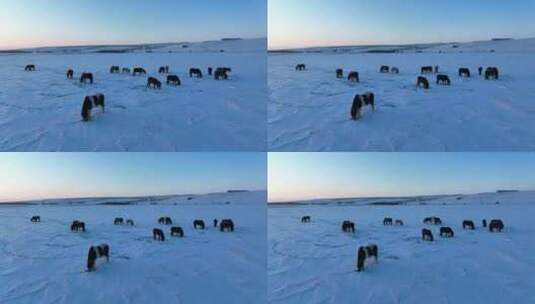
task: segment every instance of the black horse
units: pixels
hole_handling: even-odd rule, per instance
[[[25,71],[35,71],[36,67],[35,69],[35,65],[31,64],[27,65],[26,64]]]
[[[438,74],[436,78],[436,84],[449,85],[451,84],[450,77],[449,79],[448,75],[442,74]]]
[[[163,230],[162,230],[158,228],[154,228],[153,231],[153,238],[154,240],[165,241],[165,236]]]
[[[31,218],[31,222],[39,222],[41,221],[40,216],[32,216]]]
[[[227,70],[222,68],[217,68],[214,73],[214,79],[217,80],[224,79],[222,80],[227,80],[228,78]]]
[[[467,229],[474,230],[475,228],[474,222],[470,220],[464,220],[462,223],[462,225],[463,229]]]
[[[393,225],[393,219],[389,217],[385,217],[383,221],[383,225]]]
[[[234,232],[234,224],[232,220],[230,219],[222,219],[219,226],[221,232],[226,231]]]
[[[348,220],[344,220],[342,224],[342,231],[345,232],[350,232],[354,233],[355,231],[355,226],[354,222]]]
[[[462,68],[464,67],[460,68],[459,67],[458,74],[461,77],[469,77],[471,76],[470,71],[468,68]]]
[[[429,89],[429,82],[426,78],[422,76],[418,76],[417,79],[417,84],[416,82],[417,87],[423,87],[425,89]]]
[[[497,68],[495,67],[488,67],[485,71],[485,79],[496,79],[496,81],[499,77],[499,72]]]
[[[94,80],[93,74],[92,73],[88,73],[84,72],[83,74],[82,72],[80,79],[80,83],[87,83],[88,80],[90,84],[93,84]]]
[[[421,68],[421,74],[432,73],[433,73],[433,67],[431,66],[424,66],[422,67]]]
[[[380,73],[389,73],[390,69],[389,66],[383,65],[380,68]]]
[[[370,105],[372,109],[372,111],[375,111],[374,96],[375,95],[371,92],[366,92],[362,94],[356,94],[353,100],[353,101],[350,112],[351,118],[353,120],[357,120],[361,118],[361,111],[364,106]]]
[[[496,232],[494,231],[500,232],[503,230],[504,226],[503,221],[500,219],[492,219],[489,224],[489,231],[492,232]]]
[[[109,245],[105,244],[100,244],[102,245],[95,246],[91,246],[89,249],[87,263],[87,271],[90,272],[95,270],[95,265],[97,258],[102,257],[106,257],[106,262],[110,262],[109,261],[110,254]]]
[[[217,219],[213,219],[213,227],[217,227],[218,225],[218,220]]]
[[[434,239],[433,240],[433,235],[431,231],[432,230],[427,229],[423,228],[425,229],[422,229],[422,240],[429,241],[433,241]]]
[[[483,67],[478,67],[478,72],[480,77],[481,76],[483,71]]]
[[[189,73],[189,77],[194,77],[201,78],[203,77],[202,72],[200,69],[196,68],[190,68]]]
[[[66,73],[67,80],[68,79],[73,79],[74,73],[75,72],[71,69],[68,69]]]
[[[184,237],[184,233],[182,228],[179,226],[174,226],[170,228],[170,232],[171,236],[175,236]]]
[[[306,65],[304,64],[297,64],[295,68],[296,71],[302,71],[306,69]]]
[[[195,229],[199,229],[204,230],[205,228],[205,224],[203,220],[197,219],[193,221],[194,230]]]
[[[169,217],[161,217],[158,219],[158,223],[160,224],[171,225],[172,223],[172,219]]]
[[[140,75],[146,75],[146,70],[140,67],[135,67],[133,70],[133,76]]]
[[[120,73],[120,67],[118,66],[111,66],[110,71],[110,73]]]
[[[102,94],[95,94],[97,95],[87,96],[85,98],[82,107],[81,114],[83,121],[87,121],[91,120],[91,111],[93,107],[100,107],[102,108],[102,112],[105,112],[105,96]]]
[[[126,221],[126,225],[134,226],[134,221],[131,219],[127,219]]]
[[[391,73],[395,74],[399,74],[399,69],[396,67],[392,67],[391,69]]]
[[[207,72],[209,73],[207,74],[211,76],[213,72],[213,68],[212,67],[208,67]]]
[[[373,256],[376,263],[378,262],[378,246],[374,244],[370,244],[372,245],[358,247],[359,248],[357,252],[357,271],[360,272],[364,270],[365,261]]]
[[[402,220],[398,219],[395,220],[395,225],[398,226],[403,226],[404,224],[404,222]]]
[[[442,224],[442,222],[440,218],[438,217],[426,217],[423,221],[424,224],[428,224],[437,225]]]
[[[180,86],[181,84],[180,78],[176,75],[168,75],[167,78],[167,85],[171,85]]]
[[[355,71],[350,71],[348,75],[348,80],[353,82],[357,82],[361,81],[359,79],[359,73]]]
[[[132,71],[128,68],[122,68],[122,73],[126,74],[130,74],[131,72]]]
[[[487,227],[487,223],[486,219],[483,219],[482,221],[482,225],[483,227]]]
[[[73,231],[81,231],[85,232],[86,231],[85,227],[85,223],[77,220],[76,220],[74,221],[73,221],[70,227],[70,230]]]
[[[148,77],[147,82],[147,88],[160,89],[161,89],[162,83],[157,79],[153,77]]]
[[[161,74],[165,74],[169,73],[169,66],[163,66],[159,68],[158,73]]]
[[[343,78],[343,69],[336,69],[336,78]]]
[[[311,221],[311,217],[309,216],[304,216],[301,218],[301,222],[304,223],[309,223]]]
[[[124,219],[121,217],[116,217],[114,220],[114,225],[123,225],[124,223]]]
[[[449,238],[454,237],[454,233],[452,229],[449,227],[441,227],[440,230],[440,235],[441,237],[445,237]]]

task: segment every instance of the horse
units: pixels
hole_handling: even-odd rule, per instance
[[[434,72],[435,74],[439,72],[439,67],[438,66],[434,66]]]
[[[131,219],[127,219],[126,221],[126,225],[134,226],[134,221]]]
[[[354,222],[348,220],[344,220],[342,224],[342,231],[345,232],[355,232],[355,226]]]
[[[128,68],[122,68],[122,73],[126,74],[130,74],[131,72],[132,71]]]
[[[148,77],[147,82],[147,88],[160,89],[161,89],[162,83],[157,79],[153,77]]]
[[[158,219],[158,223],[160,224],[171,225],[172,223],[172,221],[170,217],[161,217]]]
[[[140,75],[146,75],[146,70],[140,67],[135,67],[133,70],[133,76]]]
[[[204,230],[205,228],[205,224],[203,220],[197,219],[193,221],[194,230],[195,229],[200,229]]]
[[[375,111],[374,98],[374,94],[371,92],[366,92],[362,94],[356,94],[353,100],[353,101],[350,112],[351,118],[353,120],[357,120],[361,118],[361,109],[365,106],[370,105],[372,109],[372,111]]]
[[[496,81],[499,77],[499,72],[497,68],[495,67],[488,67],[485,71],[485,78],[486,80],[491,79],[496,79]]]
[[[295,68],[296,71],[302,71],[306,69],[306,65],[304,64],[297,64]]]
[[[218,223],[218,221],[219,220],[215,219],[213,221],[213,227],[217,227]]]
[[[174,226],[170,228],[170,232],[171,236],[175,236],[184,237],[184,233],[182,228],[179,226]]]
[[[222,80],[227,80],[228,78],[227,70],[225,69],[223,69],[217,68],[214,73],[214,79],[217,80],[224,79]]]
[[[120,67],[118,66],[111,66],[110,71],[110,73],[120,73]]]
[[[35,65],[31,64],[27,65],[26,64],[25,71],[35,71]]]
[[[81,114],[83,121],[87,122],[87,121],[91,120],[91,111],[93,107],[101,107],[104,114],[105,110],[105,96],[102,94],[98,94],[90,96],[86,96],[83,102],[81,113]]]
[[[165,236],[163,230],[162,230],[158,228],[154,228],[153,231],[153,238],[154,240],[165,241]]]
[[[203,77],[202,72],[200,69],[196,68],[190,68],[189,73],[189,77],[194,77],[201,78]]]
[[[423,222],[425,224],[430,224],[437,225],[442,224],[442,222],[440,218],[438,217],[426,217]]]
[[[389,73],[390,69],[389,66],[383,65],[380,68],[380,73]]]
[[[482,75],[483,67],[478,67],[478,72],[480,77]]]
[[[399,69],[396,67],[392,67],[391,69],[391,73],[395,74],[399,74]]]
[[[424,89],[429,89],[429,84],[428,80],[424,77],[422,76],[418,76],[416,86],[418,87],[422,87],[422,85]]]
[[[70,230],[73,231],[81,231],[85,232],[85,223],[77,220],[76,220],[74,221],[73,221],[70,227]]]
[[[424,66],[422,67],[421,68],[421,74],[432,73],[433,73],[433,67],[431,66]]]
[[[443,237],[448,237],[446,238],[454,237],[454,233],[452,229],[449,227],[441,227],[440,230],[440,236]]]
[[[483,219],[482,221],[482,225],[483,227],[487,227],[487,223],[486,219]]]
[[[301,222],[303,223],[307,223],[311,222],[311,217],[309,216],[304,216],[301,218]]]
[[[219,226],[220,226],[220,230],[221,232],[228,231],[233,232],[234,230],[234,224],[232,220],[230,219],[222,219]]]
[[[336,78],[343,78],[343,69],[336,69]]]
[[[475,228],[474,222],[470,220],[464,220],[462,223],[462,225],[463,229],[467,229],[474,230]]]
[[[404,222],[402,220],[398,219],[395,220],[395,225],[398,226],[403,226],[404,224]]]
[[[492,219],[489,224],[489,230],[490,232],[494,232],[495,231],[500,232],[503,230],[504,226],[502,220],[498,219]]]
[[[451,82],[448,76],[449,75],[442,74],[438,74],[436,80],[436,84],[449,85],[451,84]]]
[[[109,255],[110,257],[109,249],[109,245],[105,244],[100,244],[102,245],[95,246],[91,246],[89,249],[87,263],[87,271],[90,272],[95,270],[95,265],[97,258],[102,257],[106,257],[106,262],[109,262]]]
[[[31,222],[39,222],[41,221],[40,216],[32,216],[31,218]]]
[[[71,69],[68,69],[66,73],[67,80],[68,79],[73,79],[74,73],[75,72]]]
[[[93,84],[94,80],[93,74],[92,73],[88,73],[84,72],[83,74],[82,72],[80,79],[80,83],[87,83],[88,80],[91,84]]]
[[[392,225],[393,223],[393,219],[389,217],[385,217],[383,221],[383,225]]]
[[[114,220],[114,225],[123,225],[124,223],[124,219],[121,217],[116,217]]]
[[[347,79],[352,82],[357,82],[361,81],[359,79],[359,73],[355,71],[350,71],[348,75],[348,78]]]
[[[165,74],[169,73],[169,66],[162,66],[161,68],[160,66],[158,73],[161,74]]]
[[[176,75],[168,75],[167,78],[167,85],[173,84],[172,85],[180,86],[181,84],[180,78]]]
[[[470,74],[470,70],[467,68],[462,68],[464,67],[460,68],[459,67],[458,73],[459,77],[468,77],[472,76]]]
[[[422,229],[422,240],[429,241],[433,241],[433,235],[431,231],[432,230],[427,229],[423,228],[425,229]]]
[[[376,264],[378,261],[378,246],[374,244],[369,244],[371,245],[363,246],[359,247],[358,251],[357,252],[357,272],[360,272],[364,270],[365,261],[373,256]]]
[[[213,72],[213,68],[212,67],[208,67],[207,72],[209,73],[207,74],[211,76]]]

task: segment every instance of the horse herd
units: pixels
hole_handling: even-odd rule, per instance
[[[90,272],[95,270],[95,264],[98,257],[106,257],[107,263],[110,257],[108,244],[99,244],[101,245],[91,246],[89,249],[87,261],[87,271]],[[213,219],[213,227],[217,228],[218,226],[221,232],[234,232],[234,223],[232,219]],[[70,226],[70,230],[76,232],[85,232],[86,230],[85,222],[74,220]],[[184,231],[182,227],[176,225],[170,227],[170,237],[184,237]],[[115,225],[123,225],[134,226],[134,221],[131,219],[125,219],[121,217],[115,217],[113,223]],[[163,230],[159,228],[153,228],[153,239],[159,241],[165,241],[165,234]],[[206,227],[205,222],[201,219],[195,219],[193,222],[193,229],[204,230]],[[158,218],[158,224],[167,225],[173,225],[172,219],[167,216]],[[31,217],[30,220],[33,223],[41,223],[41,217],[36,215]]]
[[[423,66],[420,70],[420,76],[417,76],[416,85],[417,88],[430,89],[429,79],[422,75],[436,73],[436,85],[451,85],[451,81],[448,75],[439,73],[439,66]],[[352,120],[357,120],[361,118],[361,109],[365,106],[371,106],[373,112],[375,111],[374,94],[371,92],[366,92],[355,95],[351,106],[350,115]],[[497,67],[487,67],[484,71],[484,78],[487,80],[492,79],[499,80],[499,71]],[[381,65],[379,71],[381,73],[399,74],[399,69],[396,67],[392,67],[385,65]],[[470,78],[471,74],[470,69],[466,67],[462,67],[458,69],[458,77]],[[347,78],[348,81],[353,82],[360,82],[358,71],[349,71]],[[335,70],[336,78],[344,78],[344,73],[343,69],[339,68]],[[295,66],[295,71],[302,71],[306,70],[306,65],[301,63]],[[478,72],[481,77],[483,74],[483,67],[478,67]]]
[[[365,246],[360,246],[357,251],[357,267],[356,271],[360,272],[364,270],[365,261],[373,257],[376,263],[378,259],[378,246],[375,244],[370,244]],[[486,228],[487,226],[490,232],[501,232],[504,228],[504,222],[500,219],[493,219],[487,224],[487,219],[482,219],[482,227]],[[355,223],[349,220],[343,220],[341,227],[342,231],[346,233],[356,233]],[[454,232],[452,228],[448,226],[440,226],[439,233],[440,237],[446,238],[450,238],[454,237]],[[390,226],[394,225],[403,227],[404,223],[401,219],[394,219],[390,217],[385,217],[383,220],[383,226]],[[421,239],[425,241],[434,241],[433,233],[431,229],[423,228],[421,231]],[[442,221],[439,217],[433,216],[424,218],[423,223],[427,225],[442,225]],[[467,230],[475,230],[476,226],[472,220],[463,220],[462,225],[462,229]],[[301,218],[301,223],[310,223],[312,218],[308,215]]]
[[[98,94],[85,97],[83,102],[81,111],[82,121],[86,122],[91,120],[91,112],[93,108],[101,107],[103,113],[105,110],[105,95],[100,93]],[[132,71],[128,68],[114,65],[110,67],[110,74],[132,74],[132,76],[139,76],[146,75],[147,71],[141,67],[134,67]],[[207,71],[209,76],[213,75],[215,80],[228,80],[229,76],[232,71],[231,67],[218,67],[214,70],[212,67],[208,67]],[[161,66],[158,70],[158,74],[167,74],[166,84],[170,86],[181,86],[181,79],[175,74],[170,74],[170,70],[169,66]],[[147,88],[152,89],[161,89],[162,83],[158,78],[149,76],[147,79]],[[82,84],[94,84],[94,77],[93,73],[83,72],[80,76],[79,82]],[[189,76],[192,78],[203,78],[202,70],[198,68],[189,68]],[[66,73],[66,77],[71,80],[74,79],[74,69],[68,69]],[[27,64],[24,71],[35,71],[36,69],[35,64]]]

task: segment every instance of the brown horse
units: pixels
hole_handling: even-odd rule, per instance
[[[176,236],[183,237],[184,235],[183,229],[181,227],[177,226],[174,226],[170,228],[170,232],[171,236]]]
[[[154,228],[153,231],[153,238],[154,240],[165,241],[165,236],[163,230],[156,228]]]
[[[140,75],[146,75],[146,70],[140,67],[135,67],[133,70],[133,76]]]
[[[365,261],[373,256],[376,263],[378,262],[378,246],[374,244],[370,244],[372,245],[358,247],[359,248],[357,252],[357,271],[360,272],[364,270]]]
[[[488,67],[485,71],[485,79],[496,79],[496,81],[499,77],[499,72],[497,68],[495,67]]]
[[[224,79],[222,80],[227,80],[228,78],[227,70],[225,69],[217,68],[214,73],[214,79],[217,80]]]
[[[234,224],[232,220],[230,219],[222,219],[219,226],[221,232],[225,231],[229,231],[233,232],[234,230]]]
[[[439,84],[446,85],[450,85],[451,83],[450,79],[449,79],[448,75],[442,74],[438,74],[436,79],[436,83]]]
[[[429,82],[426,78],[422,76],[418,76],[417,79],[417,84],[416,82],[417,87],[423,87],[425,89],[429,89]]]
[[[167,78],[167,85],[173,84],[172,85],[180,86],[181,84],[181,82],[178,76],[176,75],[168,75]]]
[[[194,230],[195,229],[200,229],[204,230],[205,228],[205,224],[203,220],[197,219],[193,221]]]
[[[92,73],[88,73],[84,72],[83,74],[82,72],[80,79],[80,83],[87,83],[88,80],[91,84],[93,84],[94,80],[93,74]]]
[[[160,89],[161,89],[162,83],[157,79],[153,77],[149,77],[147,80],[147,88]]]
[[[464,67],[460,68],[459,67],[458,73],[459,77],[468,77],[472,76],[470,74],[470,70],[467,68],[462,68]]]
[[[372,109],[372,111],[375,111],[374,98],[374,94],[371,92],[366,92],[362,94],[356,94],[353,100],[353,101],[350,112],[351,118],[353,120],[357,120],[361,118],[361,109],[365,106],[370,105]]]
[[[202,78],[203,76],[202,71],[200,69],[196,68],[190,68],[189,73],[189,77],[193,77]]]
[[[342,231],[345,232],[350,232],[354,233],[355,231],[355,226],[354,222],[348,220],[344,220],[342,224]]]
[[[423,228],[425,229],[422,229],[422,240],[428,241],[432,241],[434,240],[433,235],[431,231],[432,230],[427,229]]]
[[[348,76],[348,80],[354,82],[359,82],[359,73],[355,71],[350,71],[352,72],[349,72]]]
[[[83,121],[87,121],[91,120],[91,111],[93,107],[100,107],[102,108],[102,112],[105,112],[105,98],[103,94],[95,94],[97,95],[90,96],[86,96],[83,103],[81,114]]]
[[[452,229],[449,227],[441,227],[440,230],[440,237],[445,237],[449,238],[454,237],[454,233]]]
[[[87,263],[87,271],[90,272],[95,270],[95,265],[97,258],[102,257],[106,257],[106,262],[109,262],[109,258],[110,254],[109,245],[105,244],[100,244],[102,245],[95,246],[91,246],[89,249]]]
[[[85,223],[77,220],[76,220],[74,221],[73,221],[70,227],[70,230],[73,231],[81,231],[85,232],[86,231],[85,227]]]
[[[75,72],[71,69],[68,69],[66,75],[68,80],[69,79],[73,79],[74,73]]]

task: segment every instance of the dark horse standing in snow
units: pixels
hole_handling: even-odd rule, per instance
[[[89,121],[91,118],[91,111],[93,107],[101,107],[103,113],[105,110],[105,98],[103,94],[98,94],[96,95],[90,96],[86,96],[83,103],[81,114],[83,121]]]
[[[102,257],[106,257],[106,261],[109,262],[109,245],[105,244],[100,244],[102,245],[95,246],[91,246],[89,249],[87,263],[87,271],[90,272],[96,270],[95,265],[97,258]]]
[[[80,83],[87,83],[88,80],[90,84],[93,84],[94,80],[93,74],[91,73],[89,73],[83,72],[80,78]]]
[[[351,118],[353,120],[357,120],[361,118],[361,109],[365,106],[370,105],[372,109],[372,111],[375,111],[374,98],[374,94],[371,92],[366,92],[362,94],[356,94],[353,100],[353,101],[350,112]]]
[[[221,232],[225,231],[229,231],[233,232],[234,230],[234,224],[232,220],[230,219],[222,219],[220,223],[220,230]]]
[[[359,247],[357,254],[357,271],[360,272],[364,270],[364,265],[366,260],[372,257],[374,257],[376,264],[378,260],[378,246],[374,244],[371,244],[371,245]]]

